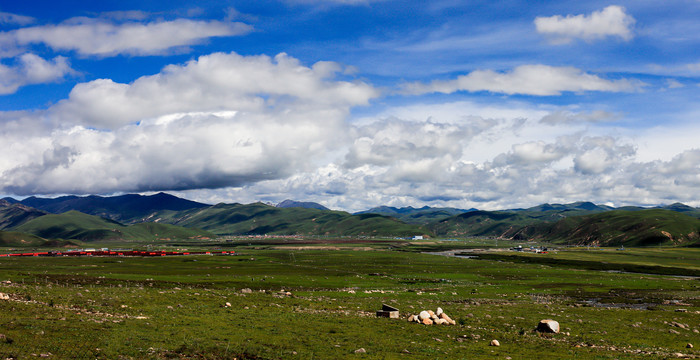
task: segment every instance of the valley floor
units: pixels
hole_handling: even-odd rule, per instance
[[[0,300],[0,356],[4,359],[46,358],[163,359],[337,359],[341,358],[488,359],[562,358],[595,359],[700,358],[700,282],[697,278],[650,274],[610,272],[587,268],[575,262],[547,264],[498,258],[460,258],[423,254],[448,243],[423,245],[419,243],[401,247],[373,246],[363,242],[356,247],[324,247],[247,244],[234,247],[238,256],[198,256],[149,258],[0,258],[0,292],[7,296]],[[633,258],[646,265],[697,269],[700,249],[643,249],[621,254],[611,251],[577,255],[575,251],[556,258],[626,264]],[[405,321],[409,315],[440,307],[458,324],[425,326]],[[562,326],[559,334],[541,334],[533,330],[541,319],[555,319]],[[400,309],[400,319],[378,318],[374,314],[384,303]],[[495,338],[501,346],[489,346]]]

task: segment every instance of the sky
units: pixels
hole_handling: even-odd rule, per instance
[[[521,1],[389,0],[131,1],[20,1],[0,0],[0,195],[13,197],[166,192],[204,203],[277,203],[285,199],[317,202],[335,210],[358,211],[381,205],[503,209],[582,201],[618,206],[632,205],[651,206],[680,202],[700,207],[700,1]]]

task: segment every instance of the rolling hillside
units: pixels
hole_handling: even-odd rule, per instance
[[[47,242],[46,240],[36,236],[24,233],[17,232],[11,231],[0,231],[0,246],[5,247],[20,247],[39,246],[43,246]]]
[[[658,245],[675,246],[695,246],[700,245],[700,219],[695,218],[675,211],[660,209],[647,209],[638,211],[631,211],[617,210],[593,215],[567,218],[552,225],[546,230],[534,236],[553,242],[574,245],[625,246],[654,246]]]
[[[417,224],[424,225],[470,211],[475,211],[476,209],[467,210],[454,208],[434,208],[426,206],[421,208],[405,207],[400,208],[385,206],[379,206],[368,210],[355,213],[356,214],[377,214],[392,217],[409,224]]]
[[[47,239],[73,239],[87,242],[98,241],[132,241],[186,239],[197,238],[203,239],[215,236],[208,232],[196,229],[190,229],[164,224],[143,223],[127,226],[114,221],[75,211],[69,211],[61,214],[51,214],[36,218],[14,228],[14,231],[30,234]]]
[[[426,235],[430,233],[427,229],[419,226],[406,224],[394,219],[382,215],[370,214],[352,215],[346,212],[303,208],[280,208],[258,203],[252,204],[219,204],[208,208],[188,210],[180,212],[160,212],[156,221],[180,226],[200,228],[221,235],[259,234],[361,236],[401,236]]]

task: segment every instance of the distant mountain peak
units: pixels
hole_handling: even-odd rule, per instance
[[[313,202],[301,202],[288,199],[283,201],[276,205],[276,207],[281,208],[306,208],[322,210],[329,210],[328,208],[320,204]]]

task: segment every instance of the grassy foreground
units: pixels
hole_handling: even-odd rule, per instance
[[[144,258],[0,258],[0,291],[11,298],[0,303],[0,358],[47,358],[162,359],[174,358],[221,359],[337,359],[341,358],[472,359],[523,359],[532,358],[603,359],[700,358],[700,281],[696,278],[642,274],[614,273],[558,264],[553,266],[529,262],[465,259],[403,251],[389,251],[362,246],[355,249],[241,248],[238,256],[205,256]],[[457,326],[425,326],[405,321],[407,315],[439,307],[457,321]],[[561,334],[541,335],[533,331],[540,319],[556,319],[563,329]],[[374,313],[384,303],[400,308],[402,319],[375,318]],[[649,249],[644,263],[668,266],[668,257]],[[697,269],[700,249],[678,249],[690,255],[690,268]],[[488,346],[492,338],[500,341],[500,347]],[[615,256],[637,256],[631,252]],[[596,259],[593,252],[586,260]]]

